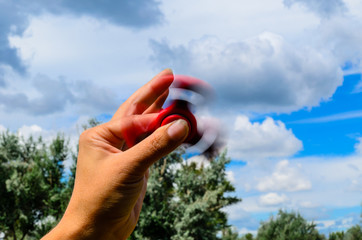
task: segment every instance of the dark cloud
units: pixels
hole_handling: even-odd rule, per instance
[[[334,15],[337,15],[343,13],[347,11],[347,8],[343,0],[285,0],[283,1],[285,6],[290,7],[294,4],[299,4],[303,5],[311,11],[314,12],[320,16],[324,18],[328,18]]]
[[[49,12],[53,14],[69,14],[77,16],[82,16],[84,15],[108,21],[114,24],[134,28],[144,28],[161,23],[163,19],[163,15],[159,8],[160,3],[155,0],[127,0],[123,1],[105,0],[76,0],[78,1],[70,0],[59,0],[57,1],[41,0],[30,1],[26,0],[20,0],[19,9],[25,14],[35,14],[37,15],[45,12]]]
[[[67,106],[71,105],[78,111],[87,114],[110,112],[115,110],[119,103],[114,92],[111,90],[97,86],[90,82],[85,81],[69,82],[62,78],[56,79],[55,80],[39,74],[33,81],[33,86],[36,91],[36,97],[30,97],[23,92],[13,93],[0,92],[0,107],[9,112],[19,111],[34,115],[46,115],[64,111]]]
[[[13,32],[18,31],[18,32],[24,29],[24,25],[27,20],[19,13],[17,8],[13,1],[0,1],[0,65],[4,65],[3,64],[11,66],[13,69],[20,73],[24,73],[25,68],[18,56],[16,49],[10,47],[8,39],[8,35]]]
[[[10,66],[19,73],[24,73],[26,68],[19,57],[16,49],[10,47],[8,39],[9,34],[22,34],[24,30],[28,25],[29,17],[49,12],[57,15],[68,14],[78,16],[88,16],[107,21],[120,26],[124,26],[136,29],[140,29],[161,23],[163,19],[163,15],[159,8],[159,3],[155,0],[129,0],[123,1],[101,0],[58,0],[54,1],[44,0],[38,0],[30,1],[26,0],[0,1],[0,65],[6,65]]]
[[[163,16],[159,8],[159,3],[154,0],[128,0],[124,1],[104,0],[78,0],[76,1],[72,0],[62,0],[60,8],[61,12],[69,12],[76,15],[86,15],[107,20],[115,24],[136,28],[142,28],[161,23]]]
[[[327,100],[332,96],[336,89],[343,81],[342,72],[338,63],[333,56],[324,55],[312,48],[297,48],[285,42],[281,36],[269,33],[265,33],[252,39],[239,42],[225,43],[216,38],[208,37],[192,41],[188,44],[174,47],[169,45],[166,41],[159,42],[155,41],[150,42],[153,52],[151,59],[158,68],[172,67],[176,73],[191,75],[206,80],[213,85],[219,98],[218,102],[223,104],[222,109],[237,107],[245,111],[268,112],[288,112],[307,107],[317,106],[323,100]]]
[[[49,114],[63,110],[67,104],[74,101],[74,97],[63,80],[61,79],[56,80],[52,80],[44,76],[38,76],[34,81],[34,86],[36,89],[39,96],[38,97],[30,98],[24,93],[0,93],[0,102],[2,106],[6,110],[10,112],[15,111],[22,111],[34,115],[42,115]]]
[[[119,98],[114,91],[108,88],[102,87],[99,86],[87,81],[78,81],[71,84],[72,89],[75,99],[74,103],[78,106],[80,111],[83,113],[88,113],[96,111],[97,114],[102,113],[107,113],[114,112],[118,107],[120,103]]]
[[[7,86],[6,85],[4,77],[4,75],[1,71],[1,67],[0,69],[0,88]]]

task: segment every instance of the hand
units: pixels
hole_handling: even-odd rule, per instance
[[[172,151],[181,144],[188,134],[188,126],[185,121],[179,120],[158,129],[134,146],[127,149],[125,143],[126,135],[141,131],[147,134],[147,128],[157,115],[168,95],[168,89],[174,79],[171,70],[166,69],[137,91],[124,103],[120,107],[109,122],[87,130],[81,134],[79,142],[79,151],[74,189],[72,196],[66,211],[59,224],[42,239],[126,239],[133,231],[137,223],[146,191],[148,175],[148,168],[156,161]]]

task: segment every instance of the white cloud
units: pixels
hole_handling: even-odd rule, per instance
[[[44,75],[38,75],[28,82],[29,86],[26,87],[21,85],[24,80],[15,80],[8,84],[8,88],[2,91],[0,90],[0,108],[3,108],[7,112],[20,111],[28,115],[47,115],[59,112],[64,112],[67,108],[72,107],[83,113],[105,113],[115,111],[121,102],[111,87],[104,87],[89,81],[71,81],[61,77],[57,79],[52,79]]]
[[[149,80],[157,70],[152,72],[149,60],[149,56],[151,52],[148,45],[148,35],[144,31],[136,32],[87,17],[75,18],[67,16],[56,16],[47,14],[36,18],[32,18],[29,26],[23,36],[11,36],[9,39],[12,47],[16,47],[23,61],[28,62],[30,66],[28,72],[34,75],[39,73],[54,78],[61,76],[72,79],[91,81],[96,84],[100,84],[114,88],[118,88],[121,93],[129,93],[126,88],[134,88],[136,91],[136,86]]]
[[[358,118],[362,118],[362,111],[360,110],[356,110],[358,111],[352,111],[334,114],[327,116],[313,118],[305,119],[294,121],[291,123],[318,123],[329,122],[345,120],[350,119]]]
[[[201,0],[197,1],[189,0],[185,0],[181,2],[175,1],[163,1],[161,7],[168,22],[164,27],[163,31],[168,34],[154,34],[154,38],[161,39],[166,36],[171,41],[176,44],[185,43],[191,39],[189,38],[198,39],[205,35],[216,35],[222,39],[236,39],[245,38],[256,35],[266,30],[278,33],[283,33],[283,35],[296,37],[300,35],[304,29],[308,29],[314,27],[319,24],[319,18],[305,11],[301,8],[295,7],[291,9],[286,8],[282,1],[259,0],[246,2],[237,0],[230,0],[227,5],[221,1],[217,1]]]
[[[189,157],[185,163],[186,164],[188,165],[192,164],[196,164],[196,168],[200,169],[201,168],[208,168],[210,165],[210,160],[209,160],[203,155],[197,155],[190,158]]]
[[[355,147],[355,152],[360,155],[362,155],[362,137],[360,137],[356,140],[358,140],[358,144],[357,142],[354,147]]]
[[[24,76],[27,71],[27,64],[19,57],[17,49],[9,42],[8,35],[23,35],[24,30],[26,29],[31,19],[40,15],[47,14],[59,15],[68,17],[72,16],[75,17],[86,16],[91,19],[126,27],[134,29],[143,29],[151,26],[158,25],[164,21],[163,15],[159,8],[160,3],[153,0],[149,1],[138,1],[138,4],[129,4],[122,1],[110,4],[106,4],[102,1],[67,1],[69,0],[53,2],[37,0],[30,3],[27,1],[18,1],[14,2],[0,1],[0,19],[1,23],[0,30],[0,76],[2,72],[1,66],[7,66],[11,68]],[[60,48],[53,41],[52,48]],[[0,79],[0,85],[4,85],[3,79]]]
[[[314,12],[321,17],[326,18],[327,18],[345,13],[347,10],[347,8],[343,0],[283,0],[284,4],[288,7],[290,7],[294,4],[299,4],[303,5],[309,9],[310,11]]]
[[[336,221],[334,220],[322,220],[318,221],[315,221],[316,225],[317,223],[317,228],[321,229],[324,228],[328,228],[334,225],[335,225]]]
[[[233,184],[235,184],[236,183],[235,176],[233,171],[226,171],[226,177],[228,181],[229,181]]]
[[[240,41],[224,42],[216,37],[207,36],[200,39],[190,41],[187,45],[172,46],[165,41],[151,41],[151,46],[154,51],[153,59],[157,66],[171,66],[178,72],[195,76],[208,81],[215,87],[220,98],[223,103],[223,111],[228,110],[224,106],[259,112],[288,112],[305,107],[319,106],[320,101],[328,100],[343,81],[342,72],[336,58],[328,52],[308,46],[297,46],[286,41],[281,35],[266,32],[255,37]]]
[[[2,125],[0,125],[0,133],[5,132],[8,130]]]
[[[24,137],[26,139],[30,137],[31,136],[37,138],[42,135],[52,135],[42,129],[40,126],[36,125],[27,126],[25,125],[18,129],[18,134],[20,137]]]
[[[362,25],[362,19],[351,16],[349,17],[336,17],[330,20],[321,22],[320,26],[312,30],[310,34],[315,35],[316,42],[314,43],[316,47],[330,51],[339,63],[341,65],[345,65],[347,62],[350,65],[347,73],[361,72],[362,68],[362,45],[361,47],[362,36],[359,31]]]
[[[330,211],[336,208],[342,209],[359,208],[361,199],[359,194],[362,190],[361,186],[362,178],[362,160],[360,156],[353,155],[344,157],[307,157],[288,160],[283,160],[276,163],[273,161],[266,161],[261,164],[248,164],[242,167],[235,166],[228,170],[233,172],[237,189],[237,195],[244,199],[242,202],[230,207],[228,211],[231,215],[233,221],[242,220],[244,215],[249,213],[251,219],[253,214],[257,214],[274,212],[281,208],[298,210],[309,220],[320,220],[331,219]],[[281,201],[279,205],[268,205],[264,203],[278,202],[277,200]],[[246,212],[239,216],[238,212]],[[268,195],[271,191],[273,194]],[[245,188],[246,185],[250,187]]]
[[[346,196],[356,190],[354,186],[355,186],[354,182],[359,182],[362,174],[362,161],[361,156],[355,155],[357,156],[353,156],[334,158],[330,157],[322,158],[317,158],[307,157],[303,159],[298,159],[303,161],[303,167],[306,174],[312,178],[316,188],[321,190],[324,189],[326,195],[330,191],[331,194],[338,195],[344,193]],[[333,203],[344,204],[349,204],[356,200],[350,197],[350,199],[346,199],[343,201],[338,199],[334,199]],[[324,164],[327,162],[329,164]]]
[[[361,19],[360,11],[362,8],[362,2],[359,0],[344,0],[345,3],[349,11],[349,15],[350,13],[353,18],[359,18]]]
[[[311,202],[313,201],[302,201],[298,203],[299,206],[303,208],[315,208],[319,206],[320,205],[316,205],[318,204]]]
[[[354,179],[351,180],[351,189],[357,192],[362,192],[362,174],[359,175],[359,176]]]
[[[291,167],[288,160],[282,160],[277,164],[274,172],[269,176],[262,178],[257,185],[257,190],[264,192],[269,191],[286,191],[291,192],[307,190],[311,189],[312,183],[307,179],[300,173],[300,168]]]
[[[263,195],[260,196],[259,201],[261,205],[269,206],[273,206],[282,204],[287,202],[288,200],[287,196],[284,194],[280,194],[273,192]]]
[[[346,215],[347,216],[340,217],[336,219],[330,220],[322,219],[324,220],[318,220],[314,222],[317,224],[317,228],[321,231],[326,230],[327,233],[331,232],[331,229],[337,229],[333,231],[344,231],[352,226],[360,223],[360,217],[358,212],[355,213]]]
[[[280,121],[274,121],[272,118],[268,117],[261,123],[256,122],[252,123],[247,116],[239,115],[236,119],[230,138],[228,146],[229,150],[229,155],[234,159],[241,159],[250,161],[258,159],[281,157],[287,157],[292,155],[301,150],[303,146],[301,141],[295,137],[290,129],[286,129],[285,124]]]

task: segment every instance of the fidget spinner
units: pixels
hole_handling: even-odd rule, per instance
[[[168,101],[168,106],[159,112],[157,117],[151,124],[148,129],[151,132],[162,126],[166,125],[176,120],[181,119],[185,120],[188,124],[189,130],[188,135],[184,141],[184,145],[188,147],[192,147],[204,154],[212,154],[221,146],[221,140],[219,128],[216,120],[209,118],[197,118],[194,113],[198,109],[209,103],[213,96],[213,89],[209,84],[199,79],[193,77],[181,75],[175,75],[173,83],[170,88],[170,95],[171,100]]]

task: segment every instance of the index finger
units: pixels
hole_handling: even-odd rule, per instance
[[[155,102],[164,92],[168,90],[174,79],[173,73],[171,69],[165,69],[154,77],[154,78],[139,89],[133,94],[121,105],[112,118],[113,119],[137,114],[141,114]]]

